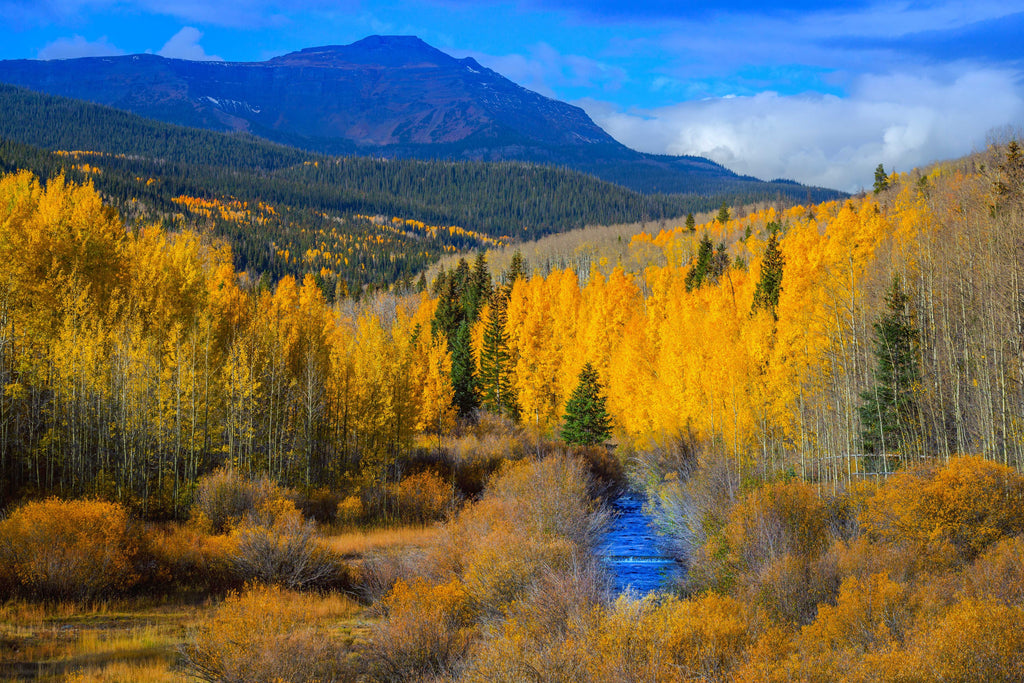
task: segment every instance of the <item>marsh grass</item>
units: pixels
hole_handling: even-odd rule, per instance
[[[432,545],[438,539],[441,529],[437,526],[407,526],[403,527],[365,530],[343,531],[325,536],[322,541],[328,548],[344,559],[361,559],[371,554],[385,551],[422,548]]]
[[[135,681],[158,682],[187,680],[173,669],[179,646],[188,627],[200,620],[211,610],[207,605],[168,604],[134,599],[94,603],[85,607],[71,602],[43,603],[20,600],[10,601],[0,607],[0,681]]]

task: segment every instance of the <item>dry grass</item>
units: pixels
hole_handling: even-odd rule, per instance
[[[435,543],[442,529],[437,526],[407,526],[394,528],[344,532],[324,537],[322,541],[329,549],[346,559],[361,558],[374,553],[407,549],[422,549]]]
[[[158,682],[187,680],[172,669],[186,629],[197,622],[210,608],[185,605],[156,605],[137,600],[100,603],[87,607],[67,602],[47,604],[19,600],[9,602],[0,607],[0,681],[30,680],[43,681],[137,681]]]

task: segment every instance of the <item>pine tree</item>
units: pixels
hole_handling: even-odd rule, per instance
[[[730,219],[730,212],[727,203],[723,201],[717,216],[716,219],[717,222],[722,225],[726,224]]]
[[[888,176],[884,168],[883,164],[880,163],[875,170],[874,179],[874,194],[878,194],[887,189],[889,185]]]
[[[480,310],[491,295],[492,283],[484,252],[480,251],[478,254],[463,297],[463,303],[466,319],[471,323],[477,320]]]
[[[470,329],[466,321],[462,321],[456,331],[451,344],[451,369],[452,385],[454,392],[453,403],[458,410],[460,416],[467,416],[480,405],[478,384],[472,350]]]
[[[695,231],[695,220],[694,216],[692,212],[687,214],[686,219],[685,226],[687,230],[692,232]]]
[[[774,319],[778,321],[777,308],[782,287],[783,271],[785,264],[785,260],[779,248],[778,233],[782,227],[775,223],[769,223],[767,227],[769,234],[769,239],[761,264],[760,279],[756,286],[751,312],[752,314],[761,309],[769,311]]]
[[[862,426],[862,440],[866,452],[882,454],[903,449],[912,436],[916,410],[915,393],[921,381],[918,353],[918,333],[908,312],[909,298],[902,290],[899,277],[895,276],[885,299],[888,311],[874,326],[874,353],[877,363],[874,375],[875,385],[861,395],[863,402],[860,411]]]
[[[482,406],[495,413],[508,415],[514,417],[516,413],[516,400],[511,378],[511,355],[508,344],[508,338],[505,329],[507,315],[506,300],[498,290],[492,295],[490,313],[484,333],[483,345],[480,358],[480,387]]]
[[[509,292],[513,286],[516,280],[526,276],[525,270],[526,266],[521,252],[517,249],[514,253],[508,270],[504,272],[502,278],[504,286]]]
[[[611,419],[607,411],[603,390],[596,369],[588,362],[583,368],[579,376],[578,383],[566,405],[566,410],[561,435],[567,443],[587,446],[603,443],[611,437]]]
[[[714,255],[713,243],[706,232],[702,237],[699,245],[697,258],[695,262],[687,273],[685,281],[687,291],[691,291],[700,287],[703,283],[711,268]]]

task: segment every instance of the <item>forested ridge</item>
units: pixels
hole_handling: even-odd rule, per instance
[[[179,544],[201,527],[204,538],[173,546],[154,540],[148,567],[187,566],[191,581],[212,581],[223,561],[235,581],[254,577],[293,588],[333,586],[344,562],[318,555],[312,522],[304,522],[293,501],[339,524],[449,517],[440,541],[411,559],[369,563],[361,580],[382,614],[361,645],[320,634],[313,641],[334,644],[304,657],[256,627],[263,606],[300,599],[255,588],[229,599],[215,617],[224,624],[193,636],[190,671],[229,666],[239,647],[277,653],[260,666],[313,665],[345,679],[614,680],[632,671],[640,680],[1018,680],[1024,670],[1024,156],[1016,142],[910,174],[878,173],[873,194],[806,206],[767,208],[742,215],[723,205],[714,219],[638,235],[622,265],[587,259],[565,269],[536,268],[516,257],[502,273],[492,273],[483,254],[446,269],[420,293],[384,293],[329,303],[315,277],[253,283],[234,268],[231,247],[211,236],[153,227],[128,230],[92,185],[57,176],[43,183],[26,171],[4,176],[0,181],[0,464],[6,500],[15,511],[0,525],[0,580],[32,595],[70,590],[21,568],[47,515],[17,502],[53,495],[109,500],[149,519],[193,519],[169,534]],[[689,570],[678,595],[638,599],[609,596],[592,549],[602,516],[596,498],[623,483],[623,473],[648,492],[652,512]],[[270,571],[259,561],[285,540],[304,553],[302,566]],[[251,501],[249,512],[223,520],[218,496]],[[224,205],[226,211],[270,212],[260,205]],[[391,230],[418,230],[418,225],[386,221]],[[107,519],[123,519],[123,508],[106,510]]]
[[[790,185],[766,186],[756,194],[740,192],[724,195],[644,195],[568,169],[509,162],[499,163],[398,160],[361,157],[331,158],[271,143],[250,136],[222,134],[156,122],[110,108],[0,85],[0,105],[6,113],[0,124],[0,169],[29,169],[44,179],[62,172],[75,181],[89,180],[132,226],[160,222],[169,229],[189,227],[229,239],[236,268],[273,281],[288,273],[298,278],[311,272],[331,300],[337,294],[356,294],[367,288],[408,287],[415,277],[444,253],[490,246],[485,238],[521,240],[595,224],[668,219],[717,206],[724,200],[739,202],[780,197],[803,198],[807,191]],[[197,212],[180,198],[194,198],[203,202],[265,204],[275,211],[258,216],[229,211]],[[357,216],[395,217],[441,228],[426,234],[386,231]],[[336,262],[303,258],[311,249],[336,255]]]

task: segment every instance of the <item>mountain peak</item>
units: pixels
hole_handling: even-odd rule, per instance
[[[392,36],[372,35],[348,45],[336,45],[307,48],[272,59],[269,63],[275,65],[305,65],[328,66],[344,64],[377,65],[395,67],[423,64],[446,64],[456,60],[452,57],[431,46],[416,36]]]

